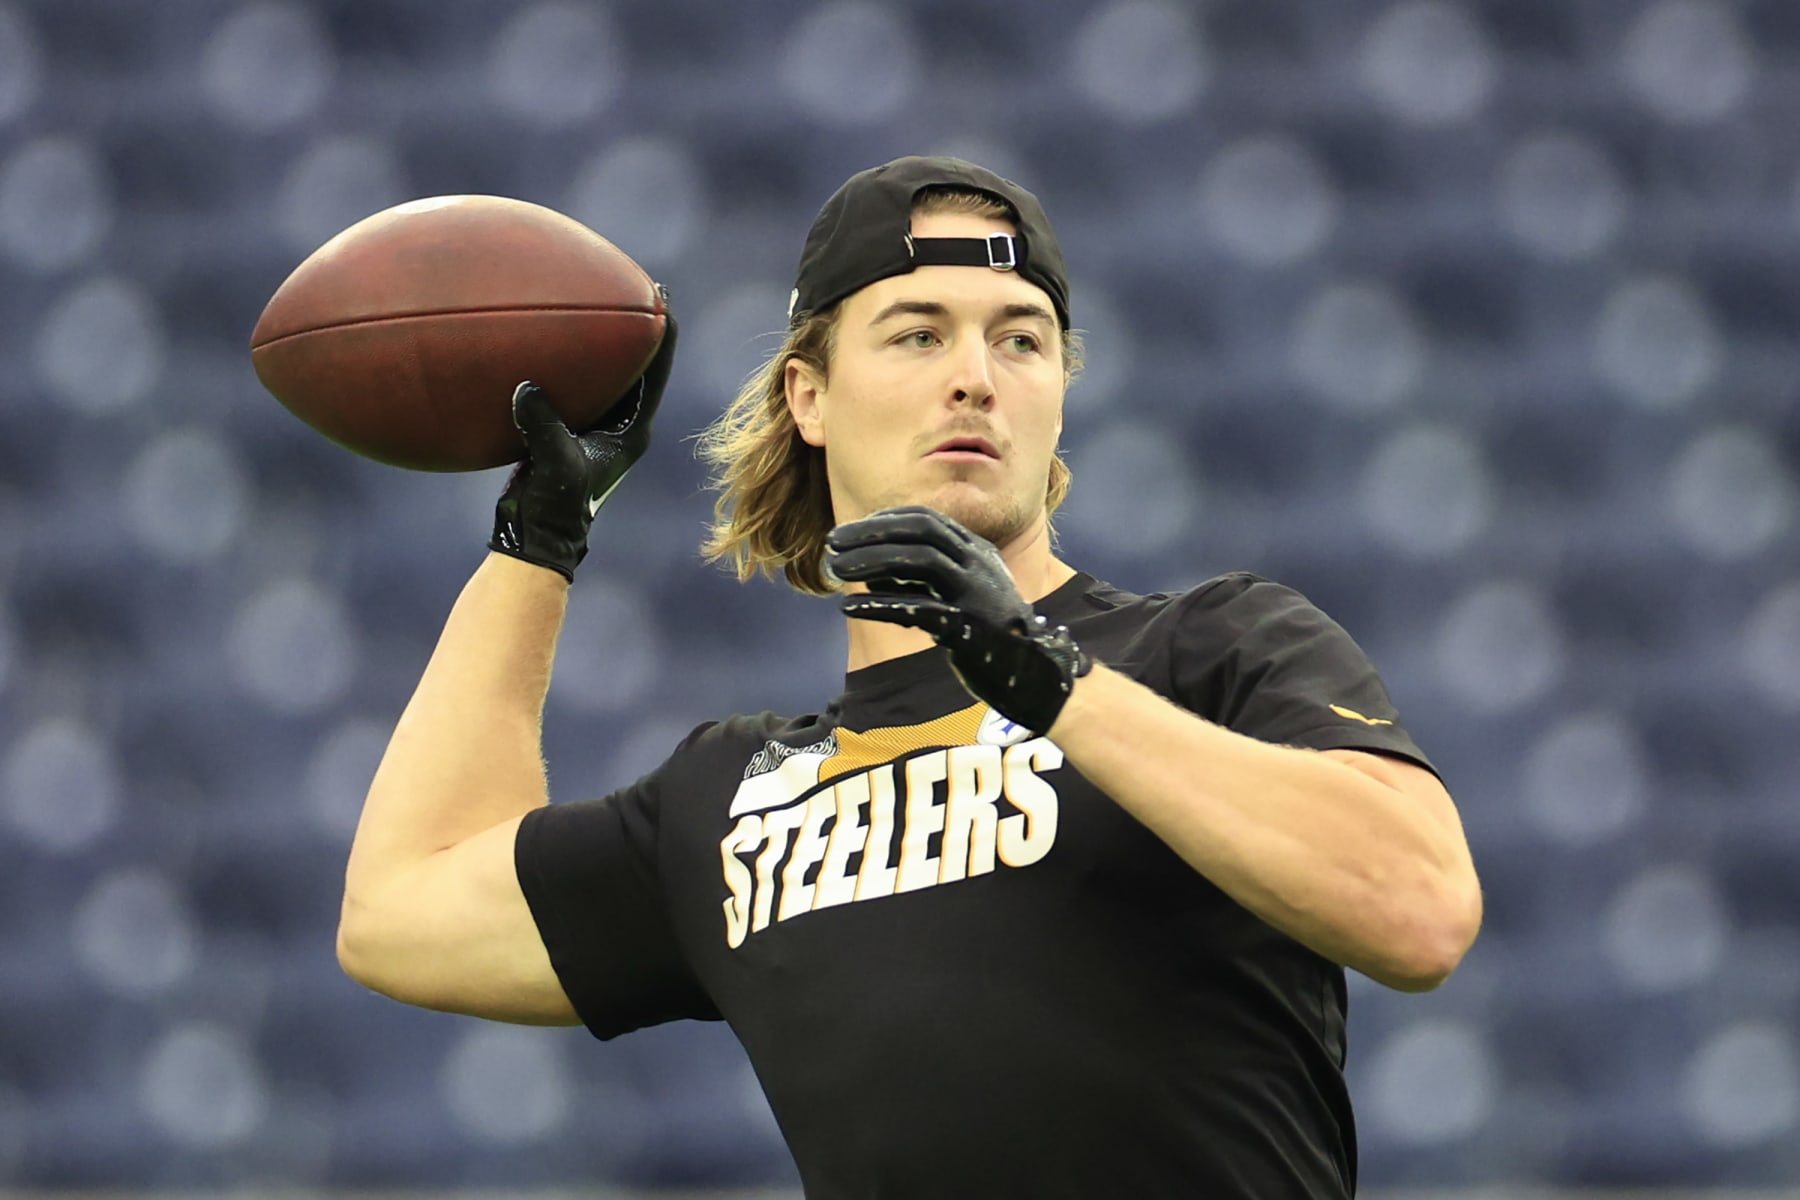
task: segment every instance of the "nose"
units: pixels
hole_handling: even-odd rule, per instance
[[[953,356],[952,397],[956,404],[968,404],[984,409],[991,406],[995,393],[990,355],[984,337],[976,336],[962,339],[957,353]]]

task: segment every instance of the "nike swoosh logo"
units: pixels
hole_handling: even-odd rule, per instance
[[[596,497],[591,497],[588,501],[590,520],[594,518],[607,499],[623,480],[623,473],[602,493]]]
[[[1352,709],[1332,703],[1329,708],[1336,714],[1342,717],[1359,721],[1371,726],[1387,726],[1395,723],[1389,719],[1371,718]]]

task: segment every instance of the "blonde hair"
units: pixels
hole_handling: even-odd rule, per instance
[[[798,591],[823,597],[840,589],[823,571],[825,538],[835,522],[823,450],[803,441],[787,405],[785,381],[788,362],[800,362],[825,381],[836,347],[841,302],[806,315],[769,359],[748,377],[727,409],[698,436],[698,454],[712,469],[711,487],[718,491],[713,520],[700,550],[708,562],[729,558],[741,583],[761,572],[773,578],[779,573]],[[940,212],[964,212],[1015,220],[1009,206],[985,193],[931,187],[915,203],[914,216]],[[1051,458],[1046,491],[1046,516],[1053,515],[1067,496],[1072,475],[1059,453]],[[1064,329],[1061,336],[1065,386],[1080,372],[1083,348],[1078,332]]]

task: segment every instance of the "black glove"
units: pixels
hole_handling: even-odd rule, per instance
[[[1009,719],[1040,735],[1050,730],[1074,684],[1093,664],[1063,626],[1052,626],[1021,597],[998,549],[954,520],[930,508],[911,506],[888,509],[833,529],[827,537],[827,571],[841,581],[867,583],[869,592],[843,597],[840,607],[850,617],[898,624],[924,630],[949,652],[953,669],[970,692]]]
[[[586,554],[588,533],[595,513],[649,446],[653,421],[672,367],[679,329],[664,292],[666,329],[657,351],[641,377],[592,429],[574,435],[556,414],[545,391],[529,381],[519,384],[513,396],[513,418],[527,446],[527,455],[514,470],[497,505],[490,549],[555,570],[569,579]]]

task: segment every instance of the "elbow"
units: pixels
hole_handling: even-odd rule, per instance
[[[346,897],[336,934],[336,956],[340,969],[351,979],[364,987],[385,995],[392,995],[392,982],[383,978],[379,967],[388,956],[382,953],[375,933],[371,927],[372,917]]]
[[[365,922],[356,924],[340,922],[337,937],[336,954],[340,968],[351,980],[372,992],[406,1004],[422,1007],[434,1007],[427,999],[413,992],[407,979],[395,969],[395,956],[373,941]]]
[[[422,950],[413,924],[382,908],[361,905],[346,899],[336,933],[336,956],[340,969],[354,982],[379,995],[413,1007],[453,1011],[440,991],[441,975],[430,968],[430,951]]]
[[[1445,955],[1431,956],[1421,955],[1404,963],[1396,964],[1373,976],[1376,981],[1393,990],[1409,994],[1422,994],[1436,990],[1448,980],[1460,963],[1461,955]]]
[[[1456,889],[1431,906],[1422,919],[1411,922],[1408,936],[1401,940],[1400,952],[1371,977],[1393,990],[1415,994],[1433,991],[1444,984],[1461,964],[1478,935],[1482,920],[1483,906],[1479,886],[1471,876],[1467,885]]]
[[[340,968],[349,978],[366,987],[372,986],[369,979],[367,958],[359,931],[352,922],[346,902],[345,911],[340,917],[336,935],[336,956]]]

